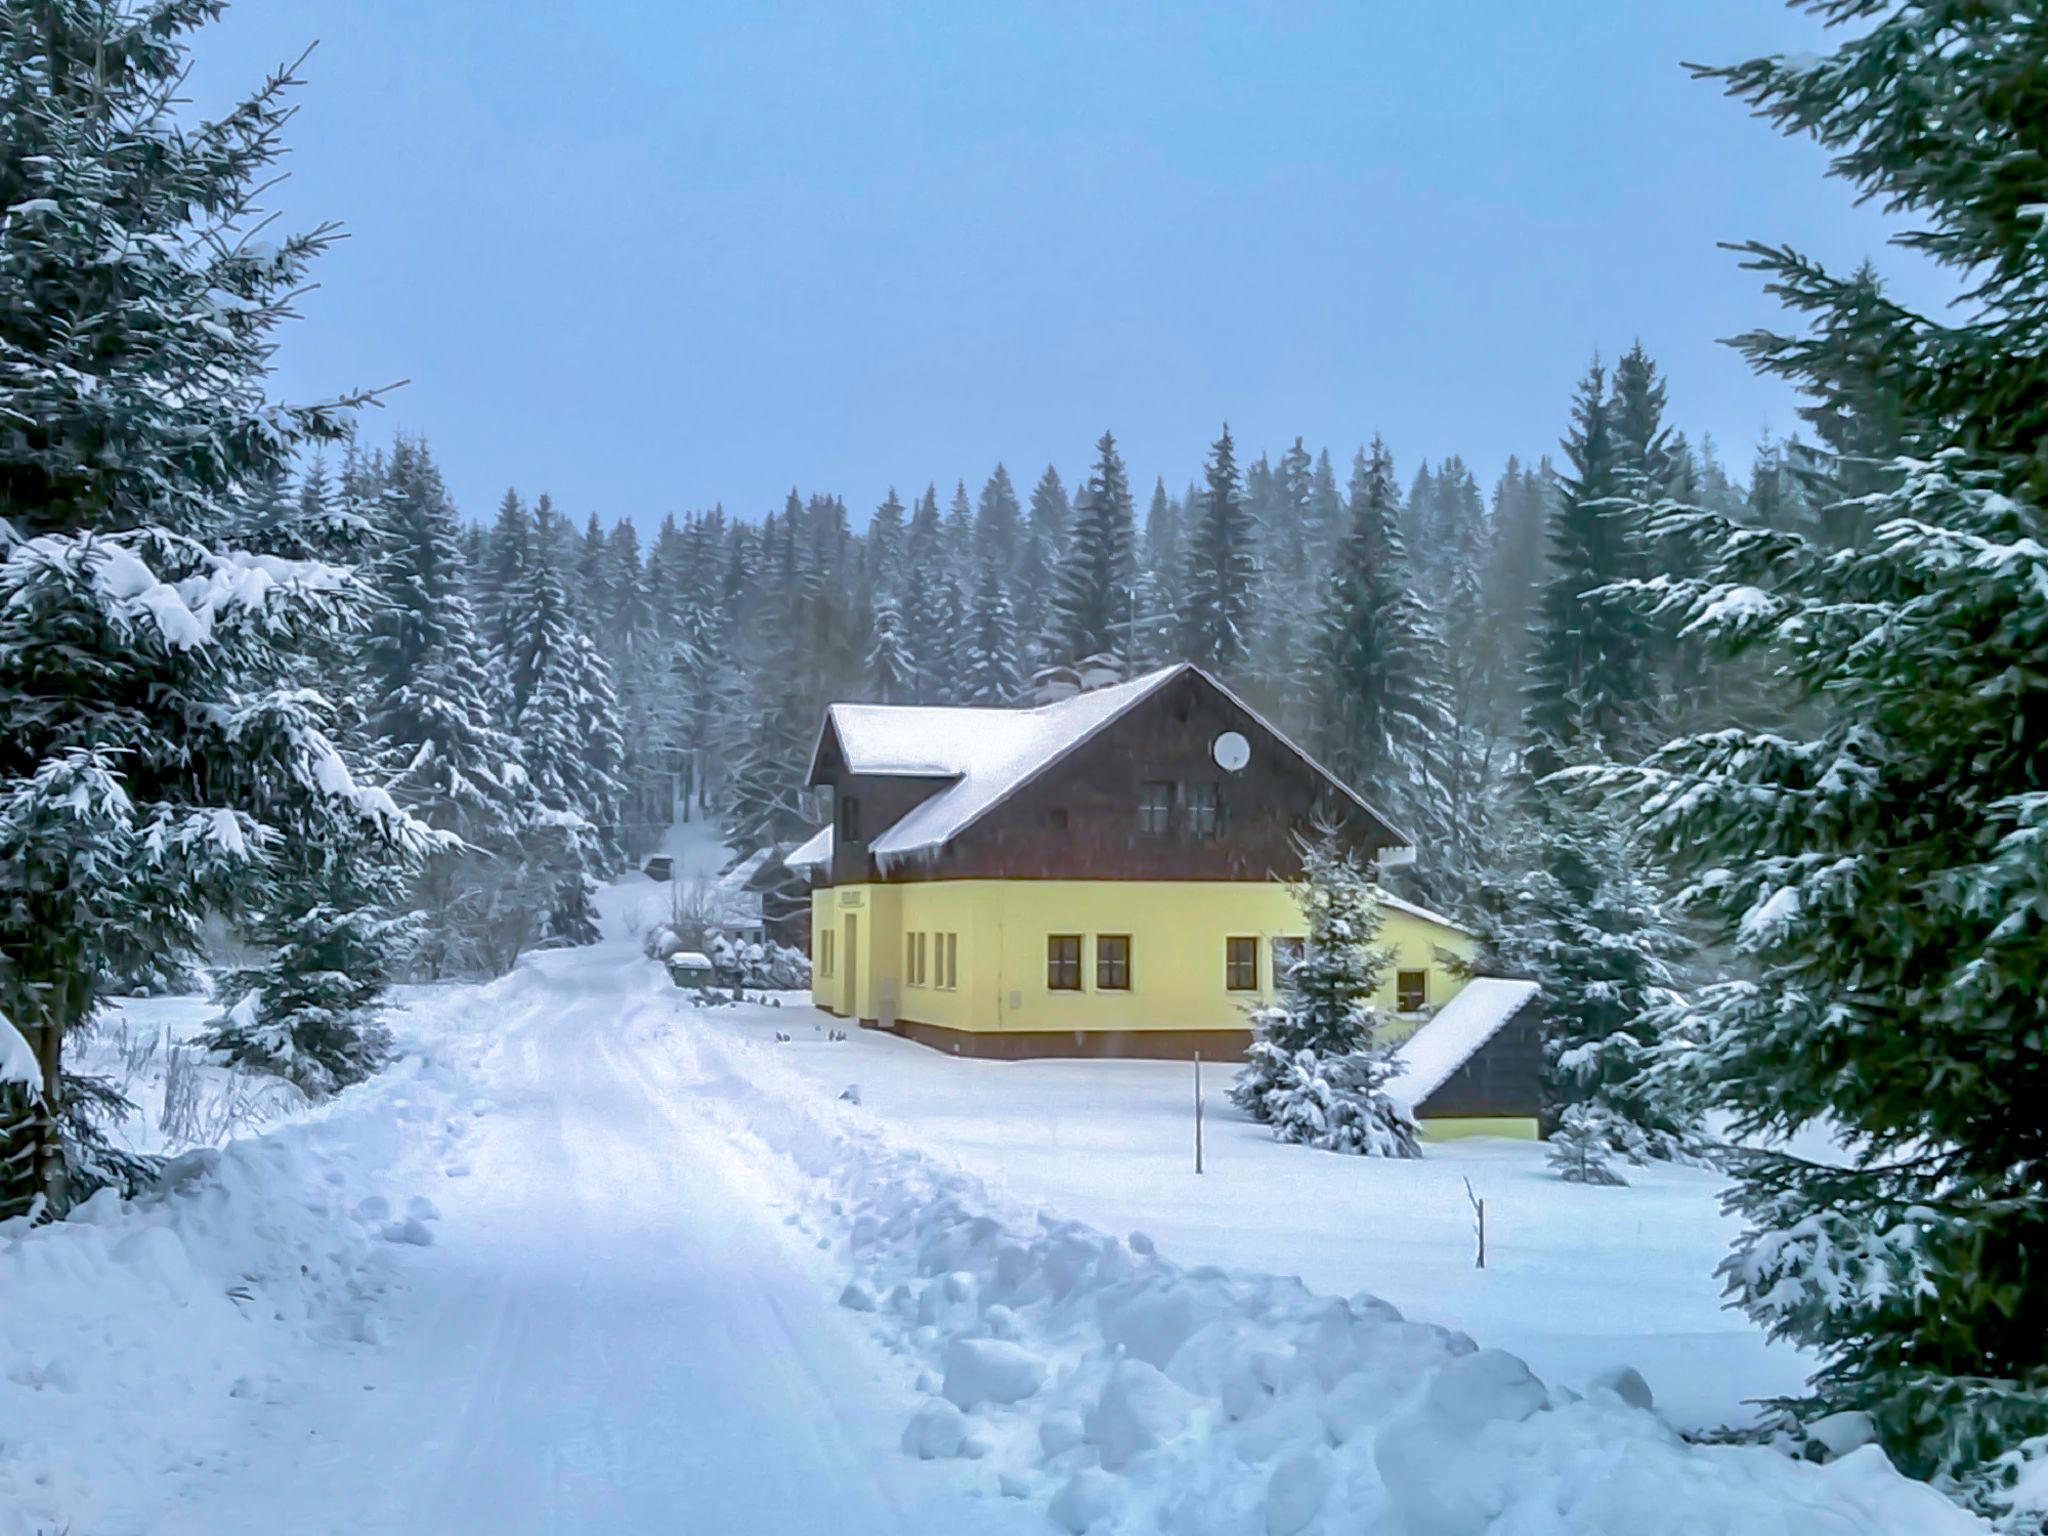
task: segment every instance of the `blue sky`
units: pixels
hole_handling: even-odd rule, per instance
[[[192,94],[202,108],[317,38],[279,205],[296,222],[334,216],[349,229],[278,357],[279,392],[298,398],[407,377],[368,433],[425,432],[465,513],[486,517],[506,486],[651,527],[662,513],[711,505],[757,517],[795,485],[840,492],[860,521],[889,486],[978,484],[999,458],[1026,487],[1049,460],[1075,481],[1105,425],[1116,431],[1139,484],[1186,482],[1225,417],[1242,443],[1276,451],[1298,434],[1341,453],[1382,431],[1401,466],[1461,451],[1488,484],[1508,454],[1549,452],[1564,426],[1570,390],[1596,346],[1610,358],[1639,335],[1667,371],[1677,422],[1745,464],[1759,433],[1793,426],[1791,399],[1716,340],[1773,317],[1772,303],[1716,240],[1763,236],[1848,266],[1873,253],[1916,300],[1933,292],[1806,144],[1788,143],[1680,65],[1816,45],[1817,28],[1770,0],[1499,0],[1208,7],[1033,3],[723,5],[622,0],[245,0],[205,36]]]

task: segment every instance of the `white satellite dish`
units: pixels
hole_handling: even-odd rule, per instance
[[[1212,755],[1215,762],[1226,771],[1234,773],[1242,770],[1249,763],[1250,747],[1247,738],[1239,732],[1227,731],[1216,737],[1212,746]]]

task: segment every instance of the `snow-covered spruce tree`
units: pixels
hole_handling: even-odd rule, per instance
[[[1018,646],[1015,616],[994,561],[984,564],[975,591],[972,613],[968,617],[961,686],[963,703],[985,706],[1003,706],[1015,704],[1024,686],[1016,660]]]
[[[1603,368],[1596,359],[1581,384],[1573,408],[1573,427],[1563,443],[1572,471],[1558,478],[1548,509],[1545,546],[1549,567],[1538,597],[1524,713],[1529,768],[1539,776],[1556,771],[1579,745],[1619,753],[1639,742],[1653,705],[1644,619],[1603,591],[1610,584],[1638,574],[1638,553],[1617,501],[1624,492],[1624,447],[1618,437]]]
[[[910,702],[915,689],[917,668],[915,659],[909,650],[903,618],[895,598],[885,590],[875,598],[871,628],[872,637],[864,665],[864,680],[869,697],[879,703],[898,704]]]
[[[423,835],[381,791],[358,784],[327,738],[322,700],[275,681],[344,621],[360,591],[347,571],[234,543],[237,507],[278,480],[301,445],[341,435],[349,401],[309,409],[276,406],[262,392],[278,325],[332,232],[321,228],[272,243],[248,237],[262,216],[252,204],[279,154],[293,78],[283,71],[214,123],[182,124],[173,115],[194,31],[219,12],[213,0],[167,0],[144,11],[90,0],[34,0],[0,10],[0,440],[0,910],[0,1011],[34,1041],[43,1080],[31,1156],[0,1188],[0,1215],[65,1200],[125,1172],[88,1119],[104,1088],[65,1077],[61,1042],[95,1013],[105,980],[146,955],[191,956],[205,912],[244,901],[290,830],[364,829],[403,848]]]
[[[1276,1138],[1362,1155],[1411,1157],[1420,1155],[1413,1124],[1385,1093],[1384,1085],[1394,1072],[1389,1051],[1374,1042],[1383,1017],[1373,1000],[1391,956],[1375,944],[1382,918],[1379,893],[1357,858],[1327,834],[1302,849],[1303,871],[1289,889],[1302,910],[1307,932],[1306,951],[1280,981],[1280,1002],[1251,1012],[1252,1042],[1232,1090],[1232,1101],[1258,1121],[1272,1125]]]
[[[520,774],[515,743],[493,723],[490,686],[464,585],[464,561],[458,547],[456,516],[426,444],[400,438],[386,461],[380,495],[381,552],[370,573],[377,597],[362,655],[364,734],[396,800],[425,825],[460,840],[428,853],[409,902],[422,914],[413,967],[431,979],[484,969],[495,886],[507,878],[519,819]]]
[[[1326,588],[1316,636],[1319,747],[1339,776],[1386,800],[1404,818],[1411,821],[1435,797],[1430,786],[1432,753],[1451,726],[1443,679],[1443,646],[1432,616],[1417,597],[1400,530],[1391,456],[1377,437],[1369,451],[1356,456],[1351,479],[1351,519]]]
[[[1564,1182],[1606,1186],[1625,1186],[1628,1180],[1611,1166],[1618,1156],[1639,1164],[1648,1160],[1648,1148],[1630,1151],[1641,1138],[1639,1129],[1610,1110],[1591,1102],[1570,1105],[1547,1139],[1547,1161]]]
[[[242,907],[241,928],[265,958],[215,990],[232,1008],[204,1040],[235,1064],[285,1077],[316,1098],[362,1079],[382,1065],[390,1045],[380,1008],[393,973],[409,958],[419,922],[407,899],[419,861],[379,846],[365,829],[332,827],[288,811],[278,847]],[[292,503],[262,511],[278,549],[292,556],[363,568],[374,560],[379,542],[376,489],[359,467],[352,446],[342,477],[333,483],[316,457]],[[353,772],[366,766],[363,675],[364,625],[327,636],[316,653],[291,658],[279,685],[295,682],[335,701],[334,744]]]
[[[1056,568],[1049,623],[1050,660],[1076,666],[1090,657],[1115,655],[1119,645],[1118,624],[1127,622],[1135,571],[1135,510],[1127,474],[1112,434],[1106,431],[1098,441],[1096,464],[1075,505],[1071,529]]]
[[[1770,733],[1730,729],[1672,741],[1641,765],[1594,775],[1593,788],[1635,804],[1638,831],[1691,880],[1684,895],[1742,959],[1743,973],[1701,991],[1692,1008],[1694,1077],[1745,1139],[1831,1125],[1850,1157],[1838,1167],[1779,1151],[1744,1156],[1731,1202],[1748,1227],[1724,1269],[1731,1297],[1768,1329],[1816,1352],[1821,1364],[1796,1412],[1863,1411],[1902,1470],[1947,1481],[1991,1510],[2027,1445],[2048,1434],[2048,1147],[2039,1088],[2048,1078],[2048,455],[2048,250],[2040,128],[2048,116],[2039,19],[1967,4],[1837,2],[1811,8],[1859,31],[1822,59],[1761,59],[1709,73],[1791,133],[1818,137],[1838,174],[1915,225],[1900,241],[1969,276],[1971,311],[1948,325],[1873,296],[1870,285],[1773,246],[1748,248],[1778,297],[1811,321],[1803,334],[1753,333],[1740,343],[1754,362],[1851,411],[1861,390],[1880,391],[1904,455],[1860,507],[1871,533],[1845,550],[1706,510],[1665,504],[1642,515],[1646,536],[1687,541],[1704,574],[1638,589],[1697,637],[1764,658],[1794,691],[1798,725]]]
[[[262,963],[234,977],[216,993],[233,1005],[203,1040],[239,1065],[281,1076],[316,1098],[365,1079],[385,1063],[391,1038],[380,1017],[383,999],[400,961],[412,953],[422,915],[408,908],[410,861],[399,862],[363,838],[297,837],[289,833],[265,877],[246,933],[264,952]]]
[[[1683,1046],[1683,967],[1695,948],[1664,897],[1664,873],[1634,841],[1611,807],[1568,799],[1555,781],[1531,786],[1516,815],[1503,821],[1495,871],[1474,906],[1487,971],[1531,978],[1543,986],[1548,1112],[1558,1121],[1575,1105],[1592,1105],[1637,1127],[1626,1146],[1658,1158],[1689,1157],[1698,1153],[1698,1109],[1685,1084],[1663,1070],[1663,1059]]]
[[[1180,643],[1185,658],[1227,677],[1241,669],[1247,655],[1258,570],[1253,547],[1255,531],[1242,496],[1233,442],[1227,424],[1212,447],[1205,473],[1205,485],[1186,539],[1185,568],[1181,582]]]

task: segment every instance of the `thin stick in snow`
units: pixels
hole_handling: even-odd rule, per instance
[[[1197,1051],[1194,1056],[1195,1171],[1198,1175],[1204,1173],[1203,1121],[1204,1105],[1201,1076],[1201,1055]]]
[[[1469,1200],[1474,1207],[1476,1218],[1477,1248],[1476,1267],[1483,1270],[1486,1266],[1484,1201],[1475,1194],[1468,1178],[1463,1180]]]

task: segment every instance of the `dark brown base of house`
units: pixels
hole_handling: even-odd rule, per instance
[[[908,1020],[898,1020],[890,1032],[950,1055],[1005,1060],[1060,1058],[1089,1059],[1190,1060],[1198,1054],[1206,1061],[1235,1062],[1242,1059],[1252,1037],[1247,1029],[1108,1031],[965,1031]],[[859,1024],[866,1029],[883,1028],[875,1019],[861,1019]]]

